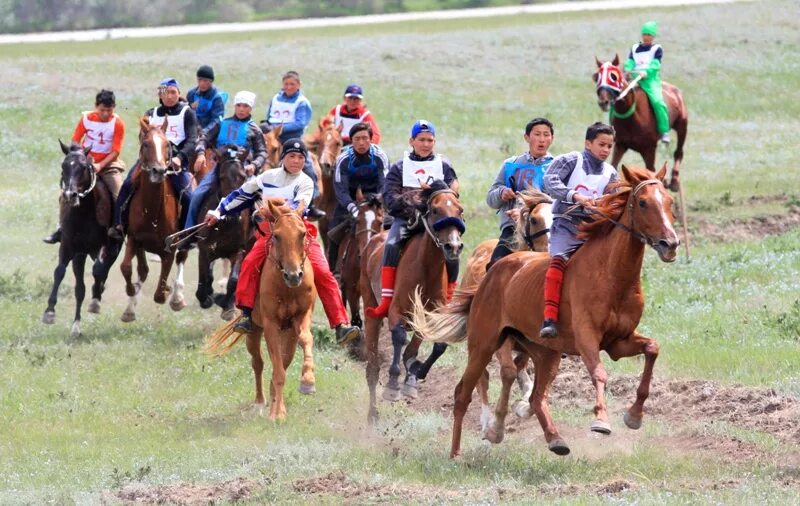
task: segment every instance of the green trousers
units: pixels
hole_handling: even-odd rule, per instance
[[[640,81],[639,85],[645,92],[649,99],[655,115],[658,133],[663,134],[669,132],[670,128],[669,123],[669,114],[667,106],[663,100],[662,85],[660,78],[647,78]]]

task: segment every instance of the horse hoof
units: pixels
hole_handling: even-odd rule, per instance
[[[121,321],[128,323],[128,322],[132,322],[136,320],[136,316],[135,313],[124,312],[121,317]]]
[[[419,394],[417,387],[405,384],[404,384],[402,388],[402,394],[407,397],[413,399],[417,399]]]
[[[226,301],[226,294],[223,293],[213,294],[213,303],[222,308],[224,308],[227,306]]]
[[[514,403],[512,410],[517,417],[525,419],[529,418],[531,415],[530,405],[527,401],[519,400]]]
[[[71,339],[75,339],[81,336],[81,328],[80,323],[79,321],[75,321],[72,326],[70,334]]]
[[[486,440],[493,444],[498,444],[502,442],[504,438],[504,431],[497,431],[492,427],[488,427],[482,435],[482,439]]]
[[[170,302],[170,308],[174,311],[180,311],[185,308],[187,304],[184,299],[180,298],[182,299],[176,300],[174,300]]]
[[[100,314],[101,310],[101,306],[100,301],[101,300],[93,298],[90,303],[88,307],[88,312],[91,313],[96,314]]]
[[[626,426],[631,429],[636,430],[640,429],[642,424],[642,418],[636,418],[631,415],[630,412],[626,411],[623,416],[623,420]]]
[[[47,311],[43,314],[42,321],[43,323],[48,324],[54,324],[55,322],[55,312],[53,311]]]
[[[373,427],[378,423],[379,419],[379,415],[376,409],[372,408],[371,407],[369,412],[367,420],[370,427]]]
[[[609,423],[600,419],[593,421],[590,427],[590,431],[602,434],[607,435],[611,434],[611,427]]]
[[[391,402],[395,402],[400,400],[402,395],[400,389],[396,389],[385,387],[382,394],[383,399]]]
[[[166,301],[166,294],[156,294],[153,299],[155,303],[160,304],[164,304]]]
[[[313,384],[309,384],[303,383],[301,382],[299,386],[299,392],[302,394],[308,395],[313,394],[316,392],[315,385]]]
[[[211,307],[214,303],[213,299],[209,296],[210,297],[206,297],[203,299],[199,299],[199,303],[201,308],[203,309],[207,309]]]
[[[548,449],[557,455],[562,456],[568,455],[571,451],[564,440],[560,438],[556,438],[548,443]]]
[[[233,320],[236,316],[236,309],[232,308],[231,309],[227,309],[222,311],[221,314],[221,318],[225,321],[229,321]]]

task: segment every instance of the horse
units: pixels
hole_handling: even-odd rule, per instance
[[[119,243],[108,238],[107,231],[112,211],[111,195],[96,173],[88,155],[90,147],[83,148],[74,142],[69,148],[58,140],[65,157],[61,165],[62,170],[60,183],[63,191],[63,202],[59,204],[64,207],[62,223],[62,239],[60,244],[58,264],[54,271],[54,280],[47,307],[42,318],[43,323],[52,325],[55,321],[55,309],[59,287],[65,275],[67,266],[71,261],[76,282],[74,290],[76,302],[75,316],[71,329],[71,337],[75,338],[81,335],[81,309],[85,294],[84,272],[86,256],[90,256],[94,261],[92,269],[94,280],[92,287],[92,299],[88,308],[89,313],[99,313],[101,298],[109,271],[119,253]]]
[[[374,194],[362,194],[360,187],[356,193],[356,201],[358,212],[357,216],[351,224],[347,233],[344,237],[339,248],[337,262],[343,301],[350,309],[351,323],[359,327],[363,327],[363,322],[360,315],[360,299],[361,295],[359,284],[362,253],[373,236],[381,232],[383,220],[383,209],[380,195]]]
[[[443,304],[446,297],[446,280],[445,260],[457,260],[463,248],[461,235],[465,230],[462,206],[455,191],[441,181],[434,181],[432,185],[420,191],[412,191],[403,196],[416,207],[417,221],[424,231],[409,238],[403,250],[397,270],[397,278],[394,297],[388,313],[388,323],[392,333],[393,357],[389,372],[389,380],[383,391],[383,399],[396,402],[401,396],[399,381],[401,353],[407,372],[403,390],[404,395],[412,397],[417,396],[416,379],[407,366],[415,360],[422,338],[416,334],[407,347],[406,316],[411,308],[411,294],[419,288],[428,308]],[[360,288],[365,307],[376,307],[380,296],[380,272],[386,231],[370,239],[362,258]],[[377,419],[376,392],[380,367],[378,342],[382,319],[367,317],[365,323],[365,341],[367,353],[366,377],[370,395],[368,420],[372,425]]]
[[[267,162],[271,168],[277,168],[280,164],[282,145],[280,141],[280,135],[283,130],[283,124],[272,127],[263,134],[267,153]]]
[[[595,83],[598,102],[601,110],[609,112],[610,123],[615,129],[616,135],[611,164],[616,168],[626,151],[632,149],[641,155],[646,166],[653,173],[656,169],[655,160],[659,139],[654,114],[646,94],[641,88],[636,87],[630,92],[625,92],[629,84],[619,66],[619,56],[615,55],[613,61],[603,63],[596,58],[597,71],[591,76]],[[677,142],[673,157],[674,162],[668,188],[676,192],[680,190],[679,174],[683,158],[683,151],[688,125],[688,111],[680,89],[670,83],[662,82],[663,96],[669,112],[669,125],[677,134]]]
[[[603,349],[613,359],[644,354],[645,364],[635,401],[624,415],[624,424],[632,429],[640,429],[659,344],[636,330],[645,307],[640,278],[646,245],[653,246],[662,262],[674,262],[680,242],[673,227],[672,198],[663,185],[667,164],[654,176],[648,169],[621,167],[625,180],[617,184],[616,191],[599,199],[597,207],[586,209],[597,218],[579,227],[585,243],[572,257],[564,275],[557,338],[545,339],[539,337],[544,304],[543,287],[550,256],[542,253],[515,253],[501,260],[491,268],[480,285],[468,292],[457,293],[452,303],[435,315],[425,308],[416,308],[411,317],[415,328],[424,329],[425,338],[451,343],[468,340],[468,359],[466,368],[454,392],[454,418],[450,458],[459,457],[463,420],[474,389],[478,384],[483,405],[482,430],[484,437],[495,443],[502,442],[510,388],[517,374],[510,353],[513,346],[521,346],[535,363],[535,385],[526,415],[536,414],[544,433],[549,449],[558,455],[567,455],[570,450],[552,420],[547,402],[549,388],[557,373],[562,353],[580,356],[588,370],[596,392],[592,430],[605,435],[611,432],[604,395],[608,376],[598,354]],[[502,390],[493,415],[488,406],[488,376],[486,368],[495,352],[500,352]]]
[[[343,147],[342,131],[343,125],[336,127],[329,125],[325,127],[320,126],[319,133],[319,163],[321,170],[321,176],[319,180],[321,194],[318,203],[319,208],[326,213],[326,217],[319,220],[319,227],[326,253],[328,246],[328,234],[330,220],[329,216],[332,217],[336,206],[336,199],[333,180],[336,166],[336,161]]]
[[[149,272],[145,252],[150,252],[160,257],[161,269],[158,285],[154,294],[154,301],[159,304],[166,303],[167,279],[173,263],[177,260],[177,271],[170,297],[170,308],[178,312],[186,306],[182,291],[184,286],[183,271],[188,252],[184,250],[177,251],[177,259],[174,248],[164,249],[166,237],[178,232],[179,200],[166,176],[172,173],[169,167],[172,148],[161,127],[150,125],[147,116],[140,119],[140,143],[138,167],[132,168],[138,172],[134,176],[134,186],[137,190],[130,199],[129,222],[125,253],[120,268],[126,283],[126,292],[129,302],[121,318],[124,323],[136,320],[135,310],[140,292]],[[132,284],[132,260],[135,254],[137,258],[138,282]]]
[[[285,419],[287,413],[283,395],[286,372],[292,361],[299,340],[304,356],[301,376],[300,393],[309,394],[315,391],[314,365],[312,356],[313,338],[311,331],[311,320],[316,294],[312,269],[306,253],[308,237],[302,217],[303,209],[293,210],[287,207],[274,204],[272,200],[268,200],[266,205],[259,210],[260,214],[272,222],[271,236],[268,256],[261,273],[259,293],[253,314],[254,330],[247,335],[247,349],[251,356],[251,364],[254,372],[256,389],[255,403],[260,412],[265,406],[262,381],[264,363],[261,351],[261,340],[262,328],[272,366],[272,377],[270,387],[270,420]],[[228,352],[242,337],[242,333],[236,333],[233,341],[226,345],[233,322],[215,336],[208,340],[205,347],[206,352],[219,357]]]
[[[221,317],[226,320],[231,320],[234,316],[234,296],[240,268],[244,257],[246,242],[249,235],[249,211],[245,211],[244,215],[229,216],[219,222],[212,228],[199,231],[198,286],[195,294],[202,308],[206,309],[216,302],[222,309]],[[199,211],[201,216],[217,207],[221,199],[242,185],[247,179],[243,164],[248,155],[248,151],[235,145],[230,145],[219,148],[214,155],[219,162],[215,192],[209,192]],[[226,293],[215,296],[213,288],[213,262],[220,258],[229,260],[231,266],[231,270],[227,280]]]

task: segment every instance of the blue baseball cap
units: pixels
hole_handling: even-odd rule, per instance
[[[159,86],[162,87],[168,87],[173,86],[179,89],[179,85],[176,79],[169,77],[171,78],[166,78],[162,79]]]
[[[436,134],[434,125],[430,122],[426,120],[419,120],[415,122],[411,129],[411,139],[416,138],[417,135],[423,132],[430,132],[435,138]]]
[[[362,87],[356,84],[352,84],[347,86],[344,93],[344,97],[353,97],[363,99],[363,91]]]

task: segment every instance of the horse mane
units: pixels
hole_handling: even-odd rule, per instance
[[[448,190],[449,186],[443,181],[438,179],[433,181],[428,187],[422,189],[421,196],[423,201],[427,202],[430,198],[433,193],[439,191]]]
[[[610,193],[597,200],[596,211],[601,214],[595,215],[593,221],[581,223],[579,228],[578,239],[588,240],[594,237],[607,235],[615,225],[609,220],[619,221],[625,209],[630,193],[635,185],[643,181],[653,178],[653,174],[645,168],[626,166],[627,172],[631,177],[631,181],[618,180],[609,186]]]
[[[542,203],[552,203],[553,201],[551,197],[544,193],[533,188],[527,188],[517,194],[519,198],[530,212],[538,205]]]

